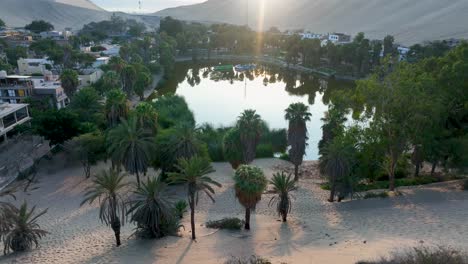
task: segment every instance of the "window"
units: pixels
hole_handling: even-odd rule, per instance
[[[15,91],[16,90],[8,90],[8,96],[11,97],[15,97],[16,96]]]

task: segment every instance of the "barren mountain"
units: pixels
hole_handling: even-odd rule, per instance
[[[354,34],[361,31],[373,38],[381,38],[388,34],[394,35],[399,42],[406,44],[431,40],[453,38],[468,38],[468,0],[462,0],[326,0],[294,0],[290,1],[276,0],[209,0],[203,3],[167,9],[157,12],[157,16],[171,16],[176,18],[195,21],[222,22],[237,24],[249,24],[252,28],[267,29],[272,26],[276,26],[282,29],[304,29],[319,33],[334,32],[332,31]]]
[[[56,29],[60,30],[69,27],[75,30],[81,29],[83,25],[92,22],[97,22],[111,18],[112,13],[105,10],[99,7],[89,0],[0,0],[0,18],[9,26],[18,27],[22,27],[34,20],[42,19],[53,24]],[[119,13],[119,15],[128,18],[133,18],[146,23],[148,27],[157,26],[159,22],[159,18],[155,16],[142,16]]]

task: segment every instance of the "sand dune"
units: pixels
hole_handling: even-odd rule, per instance
[[[0,0],[0,18],[5,21],[8,26],[17,27],[22,27],[29,23],[33,20],[37,20],[41,19],[52,23],[56,29],[60,30],[69,27],[75,30],[81,29],[83,25],[92,22],[97,22],[109,19],[113,13],[104,10],[88,0]],[[128,19],[131,18],[145,23],[149,29],[159,25],[159,17],[146,15],[133,15],[119,12],[118,15]]]
[[[180,237],[168,237],[158,240],[141,240],[131,237],[134,225],[126,224],[122,233],[123,245],[116,249],[112,231],[98,222],[98,207],[86,205],[79,208],[84,189],[90,181],[84,179],[81,167],[68,164],[63,156],[59,155],[52,160],[42,162],[39,167],[37,188],[28,195],[18,194],[17,204],[25,200],[38,205],[39,209],[49,208],[49,212],[40,219],[41,226],[51,234],[41,241],[40,248],[20,254],[0,256],[0,263],[46,263],[50,264],[143,263],[173,264],[178,263],[205,264],[219,264],[231,256],[248,256],[255,254],[270,258],[275,263],[300,264],[304,263],[339,264],[353,263],[361,259],[371,259],[399,247],[425,245],[450,245],[463,249],[468,248],[468,226],[466,222],[468,215],[468,192],[459,191],[455,183],[403,189],[404,196],[382,199],[358,200],[332,204],[325,202],[328,193],[320,189],[317,183],[321,181],[316,172],[312,171],[301,179],[299,188],[294,194],[293,210],[287,224],[282,224],[273,209],[268,207],[269,195],[263,196],[252,219],[252,230],[233,232],[208,229],[203,226],[203,222],[229,216],[243,217],[244,211],[237,201],[233,189],[232,170],[228,163],[214,163],[215,173],[211,176],[224,185],[217,190],[214,204],[205,196],[201,195],[196,215],[198,240],[191,242],[189,218],[185,217],[183,223],[186,229]],[[263,168],[269,178],[278,166],[284,166],[284,161],[270,159],[256,160],[254,164]],[[175,200],[185,195],[185,191],[178,187],[170,190],[168,195]],[[93,170],[101,169],[105,164],[101,164]]]
[[[297,29],[301,28],[323,33],[335,31],[353,34],[361,31],[374,38],[381,38],[388,34],[394,35],[398,41],[407,44],[431,40],[452,38],[468,38],[468,32],[468,1],[464,0],[372,0],[296,0],[292,1],[276,0],[209,0],[204,3],[163,10],[155,14],[162,16],[171,16],[188,20],[224,22],[238,24],[246,24],[247,5],[245,1],[249,1],[249,26],[256,28],[263,24],[266,29],[272,26],[277,26],[284,29]]]

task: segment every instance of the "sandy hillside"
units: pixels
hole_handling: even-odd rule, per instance
[[[300,187],[294,194],[293,211],[287,224],[280,223],[272,208],[268,208],[269,195],[264,196],[252,218],[252,231],[229,232],[203,228],[203,222],[229,216],[243,217],[244,210],[237,202],[233,191],[232,170],[227,163],[214,163],[216,172],[211,176],[224,185],[216,191],[216,203],[212,204],[206,197],[202,196],[196,214],[198,241],[192,242],[190,238],[188,218],[183,219],[186,230],[182,232],[182,237],[169,237],[159,240],[140,240],[130,237],[134,225],[126,224],[123,231],[123,245],[119,248],[114,247],[113,232],[98,222],[98,209],[94,206],[79,207],[83,190],[90,182],[84,180],[80,166],[70,168],[63,157],[59,156],[52,161],[41,164],[37,179],[37,189],[26,195],[20,194],[17,201],[27,200],[41,208],[49,207],[49,211],[39,222],[51,234],[41,241],[40,248],[21,254],[0,257],[0,263],[47,263],[54,264],[83,263],[148,263],[169,264],[180,263],[201,264],[222,263],[230,256],[248,256],[255,254],[270,258],[275,263],[353,263],[360,259],[373,258],[397,247],[434,244],[451,245],[461,248],[468,248],[468,202],[468,192],[459,191],[455,183],[431,187],[406,189],[403,196],[385,199],[373,199],[330,204],[325,201],[327,194],[318,187],[317,183],[321,181],[313,169],[300,180]],[[280,165],[286,165],[283,161],[266,159],[255,161],[255,165],[262,167],[268,176]],[[168,195],[175,200],[185,193],[180,187],[171,189]]]
[[[394,35],[399,42],[410,44],[427,40],[454,38],[468,38],[468,15],[468,1],[464,0],[361,0],[296,0],[292,1],[272,0],[268,1],[262,0],[209,0],[204,3],[168,9],[155,13],[161,16],[171,16],[188,20],[224,22],[245,25],[247,21],[247,2],[248,2],[249,25],[253,28],[259,28],[261,24],[265,30],[274,25],[284,29],[306,29],[316,32],[323,33],[336,31],[354,34],[361,31],[374,38],[382,38],[388,34]]]
[[[0,0],[0,17],[8,26],[15,27],[22,27],[34,20],[44,20],[52,23],[57,30],[62,30],[68,27],[74,30],[79,30],[86,24],[93,22],[97,22],[110,19],[113,13],[104,10],[96,5],[92,1],[86,0]],[[148,28],[158,27],[159,23],[159,17],[147,15],[134,15],[118,12],[115,14],[127,19],[134,19],[145,23]]]

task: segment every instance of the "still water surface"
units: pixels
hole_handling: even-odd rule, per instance
[[[183,63],[178,63],[172,76],[159,92],[163,94],[177,94],[184,97],[193,113],[198,124],[210,123],[216,126],[232,126],[241,112],[246,109],[255,109],[268,124],[272,128],[287,128],[288,124],[284,117],[284,111],[291,103],[302,102],[310,107],[312,115],[311,121],[307,125],[309,134],[308,147],[306,151],[306,160],[318,160],[318,143],[322,135],[322,119],[330,101],[330,95],[334,89],[354,89],[354,83],[323,78],[308,74],[303,74],[274,67],[258,65],[255,70],[248,72],[218,72],[213,70],[211,65],[206,65]]]

